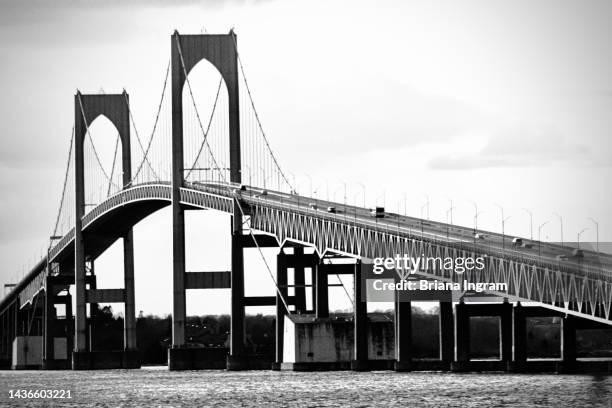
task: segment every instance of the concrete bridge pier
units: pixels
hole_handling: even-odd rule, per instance
[[[249,367],[244,345],[245,337],[245,322],[244,275],[244,249],[241,238],[242,234],[242,215],[236,207],[232,221],[233,226],[231,256],[231,310],[230,333],[230,351],[227,357],[226,366],[227,370],[245,370]]]
[[[412,316],[411,309],[412,305],[407,295],[407,291],[395,291],[395,319],[394,323],[395,331],[395,354],[396,360],[394,366],[395,371],[410,371],[412,367]]]
[[[42,369],[71,369],[71,354],[73,349],[74,331],[74,327],[72,313],[72,298],[69,293],[62,295],[57,295],[56,292],[63,290],[61,285],[59,290],[54,282],[56,277],[48,276],[46,285],[44,315],[44,343]],[[65,319],[59,319],[55,306],[59,304],[63,305],[65,310]],[[64,288],[68,291],[68,287]]]
[[[333,271],[333,265],[322,263],[318,263],[315,268],[314,291],[314,298],[315,317],[319,319],[328,318],[329,316],[329,297],[328,276],[331,271]]]
[[[525,308],[518,302],[513,311],[513,360],[508,366],[509,371],[522,371],[525,369],[527,361],[527,338],[526,317]]]
[[[295,306],[291,313],[304,314],[308,312],[306,305],[306,294],[305,269],[310,268],[315,279],[311,285],[312,290],[312,303],[315,315],[319,313],[329,315],[327,304],[327,299],[318,298],[319,288],[317,275],[329,273],[319,262],[319,257],[315,252],[306,254],[303,246],[294,246],[290,249],[293,253],[287,253],[285,248],[282,248],[277,256],[277,272],[276,277],[279,290],[276,294],[276,354],[272,369],[280,370],[283,362],[284,322],[287,311],[281,299],[281,294],[289,306]],[[288,273],[289,268],[293,269],[293,283],[289,284]],[[327,297],[327,275],[325,275],[325,285],[322,291]],[[294,296],[288,296],[288,287],[294,287]],[[325,313],[321,306],[325,304]]]
[[[576,371],[577,367],[576,354],[576,334],[577,318],[571,315],[565,315],[561,321],[561,361],[557,368],[557,372],[567,373]]]
[[[512,360],[512,317],[513,305],[505,300],[503,303],[491,304],[467,304],[462,301],[456,305],[455,313],[456,360],[451,365],[451,370],[457,372],[474,370],[483,371],[506,371],[509,362]],[[471,360],[470,351],[470,317],[475,317],[478,316],[500,317],[500,358],[497,360],[485,360],[475,361]]]
[[[283,359],[284,325],[284,320],[287,312],[281,298],[281,294],[286,300],[288,295],[287,284],[287,258],[282,249],[277,256],[277,269],[276,278],[278,287],[278,291],[276,294],[276,328],[275,332],[276,346],[275,363],[271,366],[275,370],[280,370]]]
[[[11,368],[13,340],[16,335],[16,303],[14,302],[4,309],[2,315],[2,330],[0,338],[1,343],[0,368]]]
[[[439,302],[439,331],[440,353],[440,359],[443,369],[449,370],[454,357],[454,342],[455,338],[454,331],[454,325],[453,304],[451,300]]]
[[[368,354],[368,330],[367,303],[365,297],[365,292],[363,291],[362,272],[362,264],[359,259],[353,266],[354,270],[354,294],[353,298],[354,302],[354,348],[353,359],[351,362],[351,369],[355,371],[364,371],[369,369]]]
[[[85,316],[86,322],[85,339],[85,350],[77,346],[72,354],[72,368],[76,370],[81,369],[140,368],[140,357],[137,349],[135,323],[134,290],[134,269],[133,234],[130,228],[123,236],[124,287],[115,289],[99,289],[97,285],[94,264],[94,260],[89,260],[89,272],[83,280],[85,287],[85,304],[89,304],[89,317]],[[93,328],[99,311],[98,303],[124,303],[124,311],[123,350],[102,351],[96,350]],[[77,306],[79,303],[79,292],[77,292]],[[79,318],[78,314],[81,309],[77,308],[77,322]]]

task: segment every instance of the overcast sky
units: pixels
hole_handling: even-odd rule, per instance
[[[349,202],[360,190],[358,182],[366,184],[369,205],[385,192],[387,208],[394,211],[405,192],[409,197],[408,212],[418,216],[427,194],[431,200],[431,217],[444,222],[449,197],[455,201],[455,222],[472,226],[474,199],[483,211],[478,226],[500,231],[498,202],[512,218],[507,223],[507,233],[528,236],[530,223],[523,206],[533,210],[536,224],[549,220],[542,239],[558,242],[560,228],[554,212],[564,215],[565,241],[575,240],[576,233],[587,226],[583,239],[595,240],[594,228],[587,217],[598,219],[601,241],[612,241],[611,195],[609,187],[612,176],[612,4],[608,1],[377,1],[191,1],[165,6],[163,1],[101,2],[59,0],[54,2],[40,1],[0,1],[0,119],[4,125],[0,150],[0,256],[3,262],[0,281],[9,282],[40,257],[55,220],[74,112],[73,96],[77,87],[84,92],[119,92],[126,87],[142,134],[150,131],[170,50],[170,35],[175,28],[184,33],[225,33],[234,26],[252,91],[265,129],[283,167],[294,174],[304,193],[311,175],[320,192],[328,181],[332,193],[347,181]],[[136,227],[136,310],[160,314],[171,311],[171,237],[170,212],[164,209]],[[228,268],[228,218],[209,212],[188,215],[188,270]],[[189,293],[188,313],[216,313],[229,311],[227,291]],[[102,288],[121,285],[119,245],[101,258],[97,268]],[[257,264],[247,279],[249,293],[272,293],[269,279]],[[332,307],[345,307],[341,291],[331,298]],[[259,262],[253,255],[248,267]]]

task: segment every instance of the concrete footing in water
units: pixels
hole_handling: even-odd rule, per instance
[[[141,368],[140,357],[137,350],[123,350],[121,351],[95,351],[73,352],[72,355],[72,370],[79,370],[106,369],[116,369],[120,368],[127,369]]]
[[[231,371],[252,370],[266,370],[271,369],[273,359],[273,355],[259,354],[249,354],[241,356],[233,356],[229,355],[229,348],[223,347],[176,347],[168,349],[168,366],[170,371],[191,370],[220,369],[226,369]]]

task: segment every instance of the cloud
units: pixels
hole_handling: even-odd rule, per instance
[[[597,165],[604,164],[595,159],[592,150],[586,145],[574,142],[558,129],[552,126],[528,125],[517,126],[504,128],[491,133],[483,147],[479,151],[437,156],[428,162],[428,167],[432,169],[445,170],[464,170],[482,168],[519,167],[544,166],[555,164],[577,165]]]

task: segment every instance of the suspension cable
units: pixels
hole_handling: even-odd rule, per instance
[[[258,127],[263,137],[263,139],[268,150],[277,169],[287,185],[291,189],[289,190],[294,190],[294,186],[292,186],[288,179],[285,175],[281,168],[271,147],[269,143],[266,135],[264,131],[257,111],[255,107],[254,101],[248,83],[238,49],[235,35],[232,35],[233,40],[236,54],[240,69],[247,92],[251,106],[253,110]]]
[[[154,176],[158,180],[160,179],[148,159],[148,154],[150,150],[156,129],[158,124],[167,86],[167,83],[169,75],[171,60],[168,60],[162,92],[154,124],[148,144],[146,149],[143,148],[133,116],[127,96],[128,95],[124,93],[129,115],[135,131],[138,143],[143,153],[143,159],[139,165],[135,174],[130,181],[130,186],[140,173],[145,161],[146,161]]]
[[[114,174],[116,162],[118,150],[120,140],[120,136],[118,133],[117,136],[114,151],[113,160],[111,168],[111,172],[110,176],[112,181]],[[107,197],[109,196],[111,192],[112,184],[109,182],[107,190]]]
[[[57,233],[57,230],[61,216],[63,206],[65,197],[68,178],[73,149],[74,140],[75,134],[75,129],[73,125],[72,129],[72,133],[70,141],[68,156],[62,191],[59,208],[54,227],[53,232],[54,237]]]
[[[275,286],[277,292],[288,314],[291,314],[288,304],[280,289],[276,280],[266,259],[249,222],[248,228],[251,236],[255,244],[266,267],[267,271]],[[185,65],[180,42],[180,38],[178,32],[175,32],[175,36],[177,48],[185,78],[195,111],[199,126],[203,134],[205,132],[197,110],[197,106],[195,101]],[[213,165],[216,167],[225,187],[233,198],[237,205],[242,217],[245,217],[245,213],[239,200],[236,193],[234,193],[227,182],[224,174],[221,170],[210,146],[207,139],[203,140],[210,154]]]
[[[205,141],[207,140],[215,112],[218,102],[221,87],[223,80],[221,77],[218,85],[213,107],[210,115],[203,141],[199,148],[198,152],[194,161],[191,167],[187,173],[184,178],[187,179],[191,174],[196,166],[205,145]],[[196,115],[199,122],[200,120],[199,113],[196,108]],[[191,87],[190,89],[189,89],[191,94]]]

